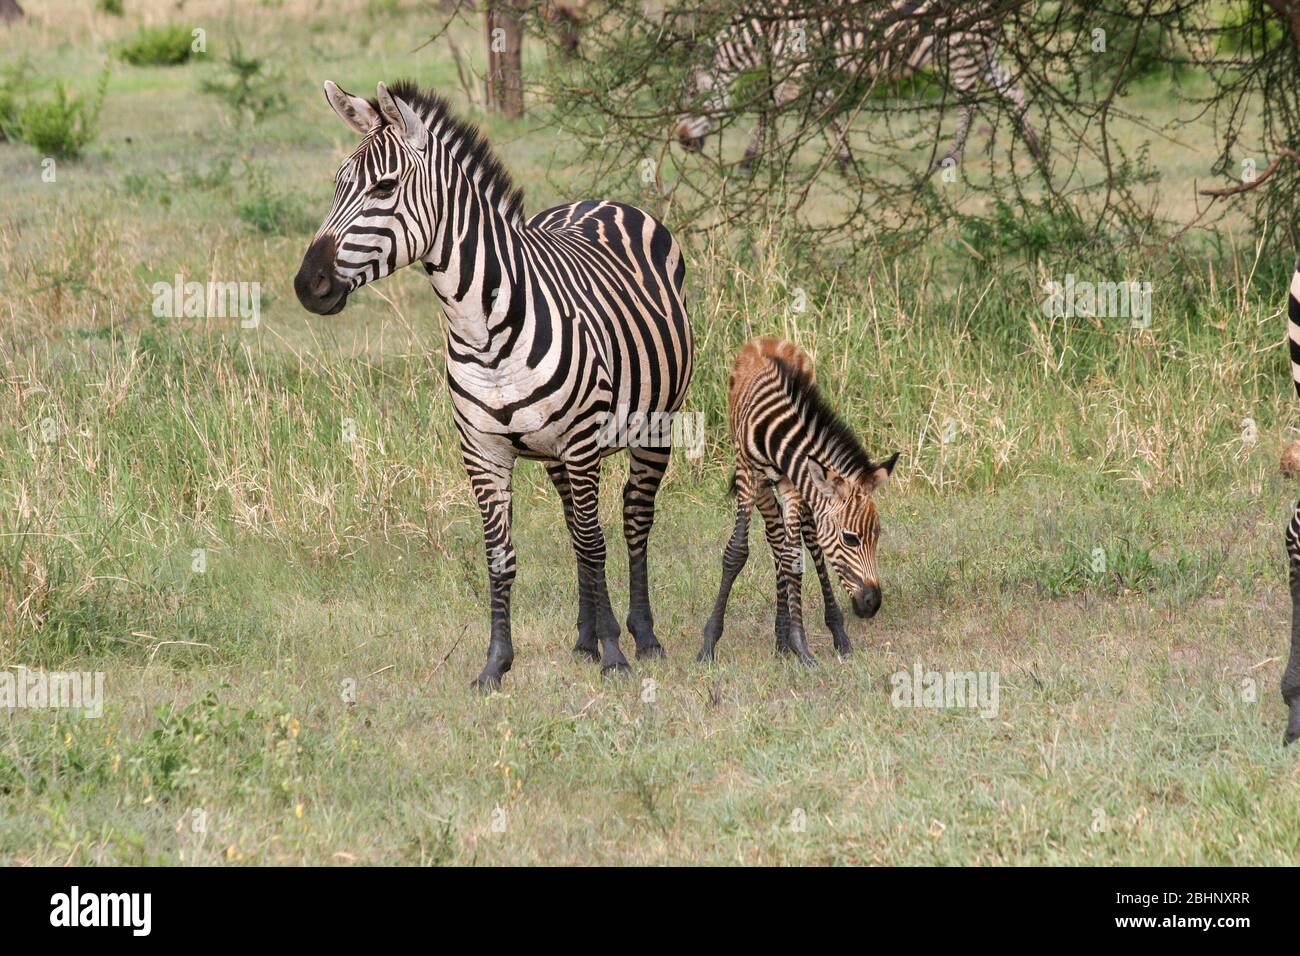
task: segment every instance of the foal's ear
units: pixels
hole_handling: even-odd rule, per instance
[[[842,483],[840,477],[831,469],[824,469],[814,460],[809,458],[807,465],[807,470],[814,487],[820,494],[832,499],[838,499],[842,497]]]
[[[365,135],[381,122],[378,112],[365,100],[343,90],[331,81],[326,81],[323,86],[329,104],[345,123],[356,132]]]
[[[879,465],[868,474],[866,479],[869,491],[873,492],[883,485],[892,473],[899,456],[897,452],[888,459]]]

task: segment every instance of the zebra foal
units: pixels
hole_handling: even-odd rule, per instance
[[[779,107],[797,97],[811,65],[809,49],[830,50],[836,71],[856,70],[863,57],[876,57],[864,71],[867,77],[902,78],[931,67],[945,74],[960,103],[957,130],[945,154],[934,162],[931,172],[948,163],[960,163],[976,110],[975,95],[981,84],[988,86],[1010,109],[1033,156],[1041,161],[1043,156],[1037,135],[1028,120],[1028,101],[1015,76],[999,61],[996,23],[981,22],[991,12],[977,4],[958,5],[948,0],[894,0],[847,7],[842,13],[813,17],[792,0],[770,0],[757,15],[740,15],[713,38],[711,63],[695,71],[688,80],[688,93],[704,96],[704,111],[680,116],[672,134],[687,151],[700,151],[707,136],[718,129],[717,116],[728,110],[733,82],[746,71],[770,67],[777,78],[770,93],[773,105]],[[741,165],[747,169],[759,154],[765,133],[765,116],[760,111]],[[851,160],[845,141],[847,129],[834,117],[827,123],[834,136],[841,165]],[[818,103],[827,103],[828,94],[818,93]]]
[[[692,375],[693,341],[683,298],[685,267],[679,246],[663,224],[634,206],[587,200],[555,207],[524,220],[521,195],[476,129],[452,116],[445,101],[410,84],[378,85],[376,99],[367,101],[326,82],[326,98],[337,114],[363,139],[338,170],[332,208],[306,251],[294,284],[302,306],[325,316],[342,311],[351,292],[418,260],[423,266],[446,315],[447,381],[464,464],[483,522],[492,618],[487,661],[475,684],[483,691],[496,688],[514,661],[510,622],[510,596],[517,558],[511,539],[511,476],[518,457],[541,460],[559,494],[577,562],[579,610],[576,653],[601,661],[603,673],[628,670],[605,579],[606,548],[597,512],[601,460],[619,449],[603,438],[610,416],[676,412],[682,403]],[[629,477],[623,491],[623,529],[629,553],[630,598],[627,621],[640,659],[664,653],[654,632],[648,587],[647,542],[653,521],[655,496],[670,458],[666,447],[630,447]]]
[[[821,587],[825,616],[837,652],[846,656],[852,649],[827,568],[833,567],[858,617],[871,618],[882,604],[876,550],[881,522],[872,496],[890,476],[898,458],[897,452],[882,464],[873,462],[853,434],[824,401],[816,385],[810,358],[793,343],[770,338],[752,340],[740,350],[730,377],[728,393],[729,423],[736,454],[736,523],[723,555],[721,587],[706,626],[699,661],[711,661],[723,630],[723,621],[732,585],[747,561],[750,514],[756,505],[764,521],[767,540],[776,563],[777,587],[775,631],[777,652],[793,653],[805,663],[813,663],[804,631],[801,597],[804,546],[811,554]]]

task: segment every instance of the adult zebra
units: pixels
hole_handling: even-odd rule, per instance
[[[634,207],[601,200],[560,205],[524,221],[521,195],[476,129],[452,117],[445,101],[410,84],[378,85],[376,99],[368,101],[325,83],[330,106],[364,139],[339,169],[332,209],[309,246],[294,284],[300,303],[317,314],[337,314],[355,289],[413,262],[422,262],[447,317],[447,377],[466,470],[482,516],[491,596],[491,630],[486,664],[476,682],[480,689],[494,689],[511,666],[510,593],[517,562],[511,539],[511,474],[517,457],[541,459],[560,496],[578,564],[579,619],[575,651],[601,661],[603,673],[628,669],[604,579],[606,551],[597,511],[601,459],[617,449],[603,440],[603,426],[613,414],[675,412],[682,404],[692,373],[693,341],[683,299],[684,264],[678,244],[660,222]],[[654,633],[647,578],[647,542],[654,515],[654,499],[669,460],[669,447],[631,447],[623,513],[630,568],[629,627],[639,659],[664,653]]]
[[[842,16],[811,19],[791,0],[770,0],[770,9],[759,17],[748,13],[736,19],[714,39],[712,61],[691,76],[687,91],[692,95],[705,94],[705,113],[683,115],[673,133],[684,148],[698,152],[707,136],[718,128],[716,117],[729,109],[731,84],[744,72],[769,66],[778,74],[770,92],[773,103],[779,107],[798,96],[800,83],[819,55],[808,51],[831,50],[837,70],[863,70],[862,58],[878,57],[880,62],[868,63],[864,72],[869,77],[904,77],[931,65],[946,73],[960,101],[959,127],[945,155],[934,162],[931,172],[948,162],[959,163],[975,113],[975,92],[984,82],[1009,106],[1035,159],[1043,158],[1037,136],[1027,119],[1027,98],[1011,72],[997,60],[997,26],[977,4],[956,5],[949,0],[887,0],[865,16],[852,7]],[[741,165],[749,166],[759,154],[764,136],[764,115],[760,112]],[[849,161],[845,129],[835,118],[830,120],[840,162]]]
[[[1284,737],[1284,744],[1290,744],[1300,737],[1300,501],[1298,501],[1285,534],[1285,544],[1289,562],[1289,587],[1293,608],[1291,644],[1289,659],[1281,681],[1281,692],[1289,711],[1288,725]],[[1300,265],[1298,265],[1290,288],[1288,318],[1288,342],[1291,372],[1298,397],[1300,394]],[[1289,464],[1284,457],[1284,468]]]

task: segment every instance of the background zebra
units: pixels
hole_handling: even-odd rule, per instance
[[[326,82],[326,97],[340,117],[365,139],[339,169],[333,206],[306,253],[294,285],[301,304],[320,315],[340,312],[352,290],[421,260],[447,317],[447,376],[465,467],[482,516],[491,596],[491,631],[486,665],[476,682],[481,689],[495,688],[511,666],[510,591],[517,564],[510,533],[512,469],[517,456],[541,459],[561,498],[577,559],[579,607],[577,652],[601,661],[604,672],[627,669],[603,573],[606,551],[597,512],[600,459],[616,450],[599,438],[611,414],[673,412],[680,408],[692,374],[693,342],[682,294],[685,268],[680,249],[664,225],[633,206],[590,200],[551,208],[524,222],[521,196],[476,129],[451,117],[446,102],[403,82],[390,91],[380,82],[375,100],[367,101]],[[629,626],[639,658],[663,654],[654,632],[648,590],[646,546],[654,515],[654,500],[670,455],[666,447],[634,447],[623,498],[630,571]]]
[[[768,66],[774,70],[773,103],[779,106],[798,96],[800,83],[823,49],[833,51],[836,70],[861,73],[870,78],[900,78],[930,66],[945,75],[960,99],[959,127],[945,154],[931,168],[960,161],[975,112],[974,95],[981,83],[987,84],[1010,108],[1035,159],[1043,158],[1037,136],[1028,121],[1026,96],[1008,69],[997,60],[997,23],[984,21],[979,5],[962,7],[942,0],[893,0],[866,14],[854,9],[844,17],[810,19],[786,0],[777,0],[769,15],[739,18],[714,39],[712,62],[692,75],[688,91],[693,95],[705,94],[705,113],[681,116],[673,134],[687,150],[701,150],[705,138],[718,128],[718,118],[729,108],[731,85],[742,72]],[[744,165],[750,165],[761,149],[765,128],[761,111],[744,155]],[[834,117],[829,121],[840,162],[849,161],[845,127]]]
[[[1290,657],[1282,678],[1281,691],[1289,710],[1288,726],[1285,732],[1284,743],[1289,744],[1300,738],[1300,502],[1298,500],[1285,535],[1285,542],[1289,563],[1289,586],[1293,609]],[[1291,371],[1298,397],[1300,394],[1300,266],[1297,266],[1290,289],[1288,317],[1288,340]],[[1289,462],[1284,457],[1283,465],[1285,471]]]
[[[749,519],[755,505],[763,517],[777,575],[776,648],[811,663],[802,617],[801,590],[804,546],[811,554],[822,590],[826,621],[839,654],[852,652],[826,564],[833,566],[859,617],[871,618],[882,604],[876,553],[880,522],[872,495],[891,475],[898,453],[883,463],[873,463],[850,430],[825,403],[816,387],[810,358],[791,342],[760,338],[745,345],[737,357],[728,388],[730,428],[736,452],[736,524],[723,554],[721,587],[705,630],[699,660],[713,660],[732,584],[747,560]]]

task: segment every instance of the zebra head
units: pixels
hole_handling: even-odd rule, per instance
[[[680,145],[690,152],[698,152],[702,150],[706,137],[713,131],[713,122],[708,116],[687,114],[680,117],[674,130],[674,135]]]
[[[877,546],[881,521],[872,495],[890,476],[898,458],[896,454],[855,480],[851,480],[808,459],[808,469],[816,494],[809,502],[818,543],[829,564],[834,568],[851,599],[855,614],[861,618],[870,618],[878,611],[882,601],[877,560]]]
[[[316,314],[331,315],[342,311],[352,291],[408,265],[429,250],[433,215],[428,207],[430,130],[425,122],[405,100],[392,94],[380,81],[375,102],[348,93],[329,81],[324,84],[327,100],[347,125],[364,137],[357,149],[343,162],[337,174],[332,208],[311,242],[293,284],[301,305]]]
[[[716,129],[716,124],[710,116],[703,113],[685,113],[679,117],[672,134],[681,146],[691,152],[701,151],[707,136]],[[693,99],[701,94],[708,94],[705,103],[706,109],[725,107],[725,90],[720,89],[710,70],[701,69],[690,75],[687,81],[686,94]]]

